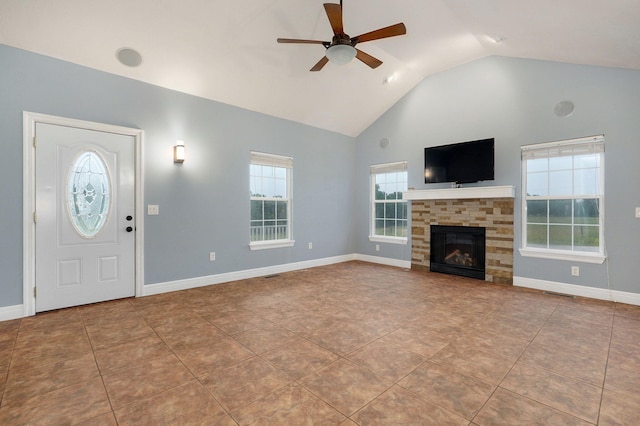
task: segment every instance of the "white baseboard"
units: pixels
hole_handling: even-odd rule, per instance
[[[26,316],[25,314],[24,305],[20,305],[8,306],[4,307],[0,307],[0,321],[4,321],[9,320],[21,318]]]
[[[145,285],[143,296],[147,296],[169,292],[183,290],[228,282],[299,270],[322,266],[356,260],[404,268],[411,268],[411,261],[403,261],[395,259],[373,256],[357,254],[347,255],[279,265],[220,274],[167,282]]]
[[[181,290],[246,279],[310,268],[355,260],[355,255],[347,255],[333,257],[266,267],[212,275],[181,280],[145,285],[143,296],[152,295]]]
[[[598,288],[576,285],[515,276],[513,276],[513,286],[522,287],[565,294],[602,300],[614,301],[615,302],[640,306],[640,294],[607,289],[603,288]]]

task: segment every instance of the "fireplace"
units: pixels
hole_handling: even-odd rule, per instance
[[[431,248],[431,226],[464,226],[485,228],[485,264],[484,281],[509,285],[513,284],[514,235],[514,212],[515,186],[495,186],[493,187],[443,188],[439,189],[411,190],[403,193],[403,198],[411,201],[411,269],[426,271],[430,270]]]
[[[447,226],[431,225],[430,239],[431,243],[430,262],[430,270],[434,272],[440,272],[485,280],[485,272],[486,228],[471,226]]]

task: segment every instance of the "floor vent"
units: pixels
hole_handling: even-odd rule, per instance
[[[567,294],[554,292],[550,291],[544,291],[543,294],[565,297],[570,298],[574,298],[577,296]]]

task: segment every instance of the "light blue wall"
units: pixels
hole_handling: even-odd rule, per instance
[[[606,288],[608,278],[614,290],[640,293],[640,281],[635,271],[640,220],[633,218],[634,208],[640,205],[640,169],[637,165],[640,155],[640,72],[498,57],[487,58],[427,78],[358,137],[352,138],[122,78],[9,47],[0,45],[0,196],[0,307],[22,304],[22,111],[29,111],[144,129],[145,204],[159,204],[160,216],[145,217],[145,284],[150,284],[355,253],[410,261],[410,245],[381,244],[380,253],[368,239],[369,164],[409,160],[409,186],[422,190],[423,147],[489,137],[496,137],[496,180],[492,185],[516,185],[516,247],[520,247],[520,145],[600,134],[606,137],[606,209],[605,238],[609,264],[599,265],[580,264],[581,277],[570,277],[570,263],[519,257],[515,252],[515,276]],[[298,243],[292,248],[250,252],[247,245],[248,201],[248,156],[251,149],[294,157],[294,237]],[[186,140],[187,160],[181,167],[171,162],[171,147],[177,139]],[[555,103],[567,99],[576,103],[575,113],[561,119],[552,114]],[[385,136],[392,140],[385,150],[378,143]],[[209,263],[208,252],[215,251],[218,260]]]
[[[144,129],[145,204],[159,204],[161,215],[145,217],[145,285],[348,254],[355,252],[353,241],[353,166],[355,159],[355,144],[352,138],[149,85],[24,51],[0,45],[0,185],[0,307],[22,304],[22,163],[22,112],[27,111]],[[250,150],[293,156],[294,161],[293,182],[294,235],[295,247],[250,252],[248,245],[249,201],[248,162]],[[186,141],[187,159],[182,166],[173,165],[171,148],[178,138]],[[216,262],[209,262],[209,251],[216,251]],[[309,242],[313,242],[313,251],[307,248]]]
[[[605,175],[605,242],[609,262],[602,265],[524,258],[516,250],[514,270],[515,276],[607,289],[608,281],[614,290],[640,293],[637,243],[640,238],[640,219],[634,219],[634,208],[640,205],[640,166],[640,72],[634,71],[499,57],[491,57],[427,78],[357,138],[356,183],[356,213],[360,218],[368,212],[368,167],[372,164],[390,161],[409,160],[409,187],[420,189],[440,187],[423,183],[423,147],[491,137],[496,138],[496,180],[483,185],[516,185],[516,248],[521,247],[521,208],[520,145],[531,144],[601,134],[605,134],[606,146]],[[403,248],[389,244],[382,244],[379,254],[368,240],[368,222],[362,221],[357,224],[356,239],[358,253],[410,259],[410,244]],[[561,100],[572,100],[575,105],[574,114],[561,119],[553,114],[553,107]],[[581,277],[570,276],[570,265],[580,265]],[[386,149],[381,148],[379,142],[385,136],[392,141]]]

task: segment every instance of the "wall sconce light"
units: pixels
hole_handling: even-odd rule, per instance
[[[174,163],[183,163],[185,158],[185,149],[184,142],[180,140],[179,139],[174,147]]]

